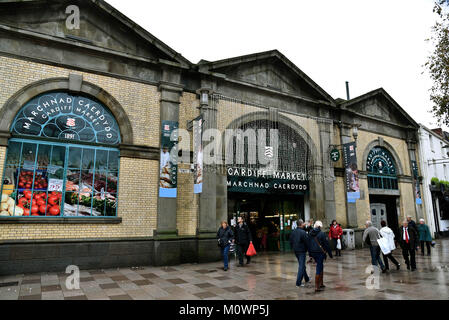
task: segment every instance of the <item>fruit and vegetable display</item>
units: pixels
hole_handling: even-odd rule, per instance
[[[32,193],[31,190],[24,190],[22,195],[18,200],[18,207],[23,209],[23,216],[59,216],[61,211],[61,206],[62,194],[54,191],[47,194],[46,192],[36,192]]]
[[[24,209],[21,207],[16,205],[15,200],[7,194],[3,193],[2,193],[0,209],[0,216],[20,216],[24,215]]]
[[[37,170],[33,181],[34,172],[32,171],[28,171],[22,170],[19,175],[18,180],[18,187],[20,191],[23,189],[29,189],[34,188],[34,190],[47,190],[48,184],[48,182],[46,176],[46,171],[42,170]]]

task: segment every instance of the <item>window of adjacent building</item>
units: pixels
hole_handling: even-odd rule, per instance
[[[12,126],[12,138],[9,142],[3,174],[1,216],[37,217],[41,216],[56,217],[64,216],[82,217],[116,216],[118,195],[119,153],[116,145],[121,141],[117,123],[107,109],[98,102],[86,97],[74,96],[61,92],[56,92],[35,97],[21,109]]]
[[[398,188],[397,173],[395,161],[389,151],[382,147],[376,147],[369,151],[366,164],[368,175],[368,188],[381,189],[397,190]]]

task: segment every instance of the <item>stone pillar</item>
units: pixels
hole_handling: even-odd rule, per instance
[[[413,195],[415,210],[416,219],[425,218],[424,216],[422,204],[420,205],[416,203],[415,192],[416,184],[420,183],[419,179],[415,180],[414,175],[412,161],[415,161],[417,165],[418,165],[416,157],[416,141],[409,139],[411,140],[407,140],[408,151],[410,163],[410,175],[411,173],[413,184],[412,182],[413,190]],[[424,202],[422,188],[421,189],[421,198]],[[419,168],[418,170],[418,177],[419,175]]]
[[[166,120],[173,121],[179,121],[179,112],[180,96],[182,95],[183,89],[180,83],[180,72],[168,67],[163,70],[162,80],[159,84],[159,91],[161,92],[160,109],[160,121],[157,125],[161,128],[162,121]],[[155,234],[155,238],[158,239],[172,238],[177,236],[177,198],[158,198],[157,227]]]
[[[323,119],[318,121],[319,130],[320,134],[320,149],[323,168],[322,176],[323,178],[324,204],[324,213],[326,221],[322,221],[327,225],[331,225],[330,224],[332,220],[336,219],[336,208],[335,203],[334,184],[335,178],[333,173],[333,169],[331,165],[329,151],[331,143],[331,139],[332,121]]]
[[[357,212],[356,203],[348,203],[347,200],[347,194],[345,190],[346,207],[346,211],[348,228],[358,228]],[[346,124],[342,124],[340,133],[341,139],[341,145],[348,143],[353,142],[352,131],[352,125]],[[344,179],[346,179],[346,175],[344,175]],[[359,170],[361,169],[360,167]]]

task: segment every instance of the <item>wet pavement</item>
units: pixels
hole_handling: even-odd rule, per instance
[[[80,290],[68,290],[65,284],[68,275],[64,273],[48,273],[7,276],[0,276],[0,299],[20,299],[81,300],[172,299],[219,299],[250,300],[254,299],[269,300],[307,300],[360,299],[364,300],[381,299],[404,299],[409,300],[436,299],[445,300],[449,299],[449,239],[438,241],[430,256],[417,255],[417,264],[418,270],[414,272],[408,271],[405,267],[400,250],[395,250],[394,255],[401,264],[401,271],[392,270],[388,273],[379,275],[379,288],[367,288],[366,283],[370,274],[365,272],[370,263],[370,255],[368,249],[342,251],[342,256],[335,259],[327,259],[325,265],[324,282],[327,287],[323,292],[315,293],[313,286],[297,288],[295,284],[297,268],[297,261],[292,253],[279,253],[261,254],[254,258],[251,264],[242,268],[236,268],[236,261],[232,256],[230,268],[227,272],[223,271],[221,263],[189,264],[167,267],[146,267],[94,270],[81,270],[80,275]],[[307,263],[307,271],[313,280],[315,272],[313,264]]]

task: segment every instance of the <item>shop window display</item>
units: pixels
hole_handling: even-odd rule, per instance
[[[115,121],[106,110],[98,103],[83,97],[76,97],[61,93],[43,95],[41,100],[35,98],[20,111],[12,128],[13,137],[9,142],[3,176],[0,216],[19,217],[89,217],[116,216],[118,195],[119,151],[115,148],[107,147],[103,144],[117,144],[119,140],[118,127]],[[61,102],[72,102],[71,108],[77,108],[80,119],[70,118],[70,120],[64,119],[63,126],[60,121],[62,106],[56,107],[55,103],[59,101],[53,97],[64,97]],[[32,117],[22,117],[27,112],[35,117],[40,115],[32,110],[45,110],[45,104],[53,109],[53,113],[47,112],[45,117],[47,122],[41,123]],[[52,125],[57,125],[58,141],[48,139],[50,132],[46,129]],[[82,110],[75,106],[76,101],[82,101],[85,109],[94,110],[96,117]],[[62,132],[68,132],[67,126],[75,127],[79,132],[70,136],[61,135]],[[33,134],[40,136],[34,140],[26,139],[30,132],[21,132],[28,128],[34,128]],[[96,122],[100,118],[107,122],[107,130]],[[89,136],[81,131],[87,128],[91,131]],[[72,116],[69,106],[66,105],[64,110]],[[49,99],[53,99],[54,105],[50,104]],[[82,144],[91,141],[90,145]],[[106,113],[109,118],[103,117]],[[56,137],[53,133],[51,137]]]

